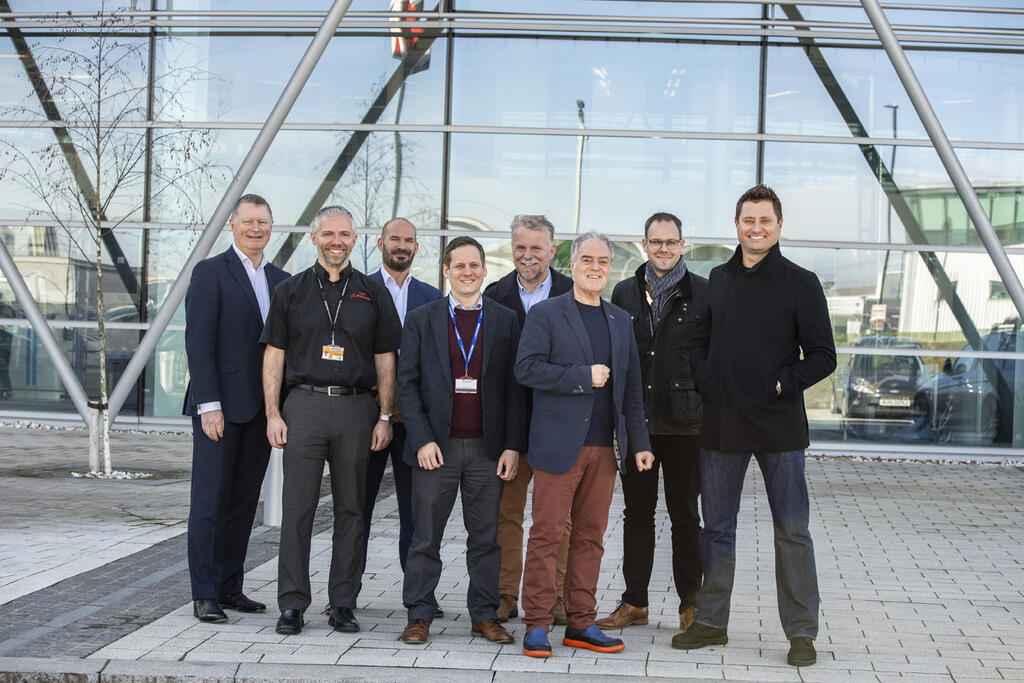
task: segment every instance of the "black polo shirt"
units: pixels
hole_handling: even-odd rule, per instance
[[[371,388],[377,384],[374,355],[396,351],[400,344],[402,327],[392,299],[385,286],[347,265],[336,282],[331,282],[325,269],[317,262],[313,266],[281,283],[275,288],[260,342],[285,350],[285,370],[284,385],[290,387],[299,384],[326,386],[338,385]],[[332,316],[343,291],[344,295],[335,327],[335,345],[345,348],[343,361],[325,360],[321,357],[323,346],[331,343],[331,327],[330,318],[324,304],[325,295]]]

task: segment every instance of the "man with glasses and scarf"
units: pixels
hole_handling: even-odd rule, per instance
[[[663,473],[665,497],[671,523],[673,577],[679,600],[679,623],[684,630],[693,623],[696,596],[702,578],[699,551],[700,518],[697,504],[700,491],[698,434],[700,430],[701,404],[690,369],[689,348],[698,322],[707,304],[707,280],[688,271],[684,258],[680,219],[670,213],[655,213],[645,222],[645,235],[641,243],[649,259],[637,269],[635,275],[617,284],[611,300],[630,314],[641,362],[645,414],[655,460],[653,468],[640,472],[633,461],[628,459],[621,479],[624,498],[623,557],[624,591],[616,610],[596,624],[603,629],[648,624],[648,587],[653,567],[655,538],[655,512],[658,500],[659,466]]]

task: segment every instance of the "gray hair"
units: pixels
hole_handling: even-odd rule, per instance
[[[554,244],[554,228],[552,223],[543,215],[537,215],[523,214],[514,216],[511,223],[510,230],[514,235],[515,230],[521,227],[546,232],[550,243]]]
[[[584,242],[591,239],[597,239],[603,242],[608,247],[610,254],[610,260],[614,259],[614,250],[613,245],[609,238],[604,234],[593,231],[590,231],[579,235],[574,239],[571,245],[571,260],[575,261],[579,246]]]
[[[349,210],[339,205],[329,205],[322,208],[316,213],[311,222],[312,232],[318,232],[320,221],[325,216],[347,216],[352,222],[354,228],[354,218]]]

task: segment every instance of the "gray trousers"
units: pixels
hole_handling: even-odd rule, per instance
[[[473,624],[495,619],[500,599],[498,586],[502,551],[496,541],[499,506],[504,483],[496,474],[497,462],[486,456],[482,439],[463,439],[451,438],[443,455],[444,463],[439,469],[428,471],[414,465],[412,475],[412,509],[415,522],[412,542],[406,564],[403,598],[410,619],[432,620],[437,608],[435,593],[442,570],[440,551],[446,525],[461,487],[463,519],[467,533],[466,558],[469,580],[467,595],[467,607]]]
[[[312,528],[319,497],[325,460],[329,467],[333,502],[334,518],[329,585],[329,601],[333,606],[354,608],[361,584],[363,557],[363,512],[367,466],[370,450],[371,433],[377,419],[378,405],[369,394],[334,397],[299,389],[290,391],[281,414],[288,428],[287,441],[283,455],[284,476],[278,582],[278,602],[280,610],[295,609],[304,612],[311,602],[309,567]]]

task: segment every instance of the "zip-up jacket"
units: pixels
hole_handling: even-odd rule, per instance
[[[646,262],[636,270],[635,275],[617,284],[613,291],[612,302],[627,311],[631,316],[641,364],[645,413],[649,433],[653,435],[697,435],[701,429],[702,402],[696,388],[690,362],[690,349],[699,323],[706,310],[708,281],[688,270],[670,295],[659,323],[654,322],[647,294],[645,274]]]

